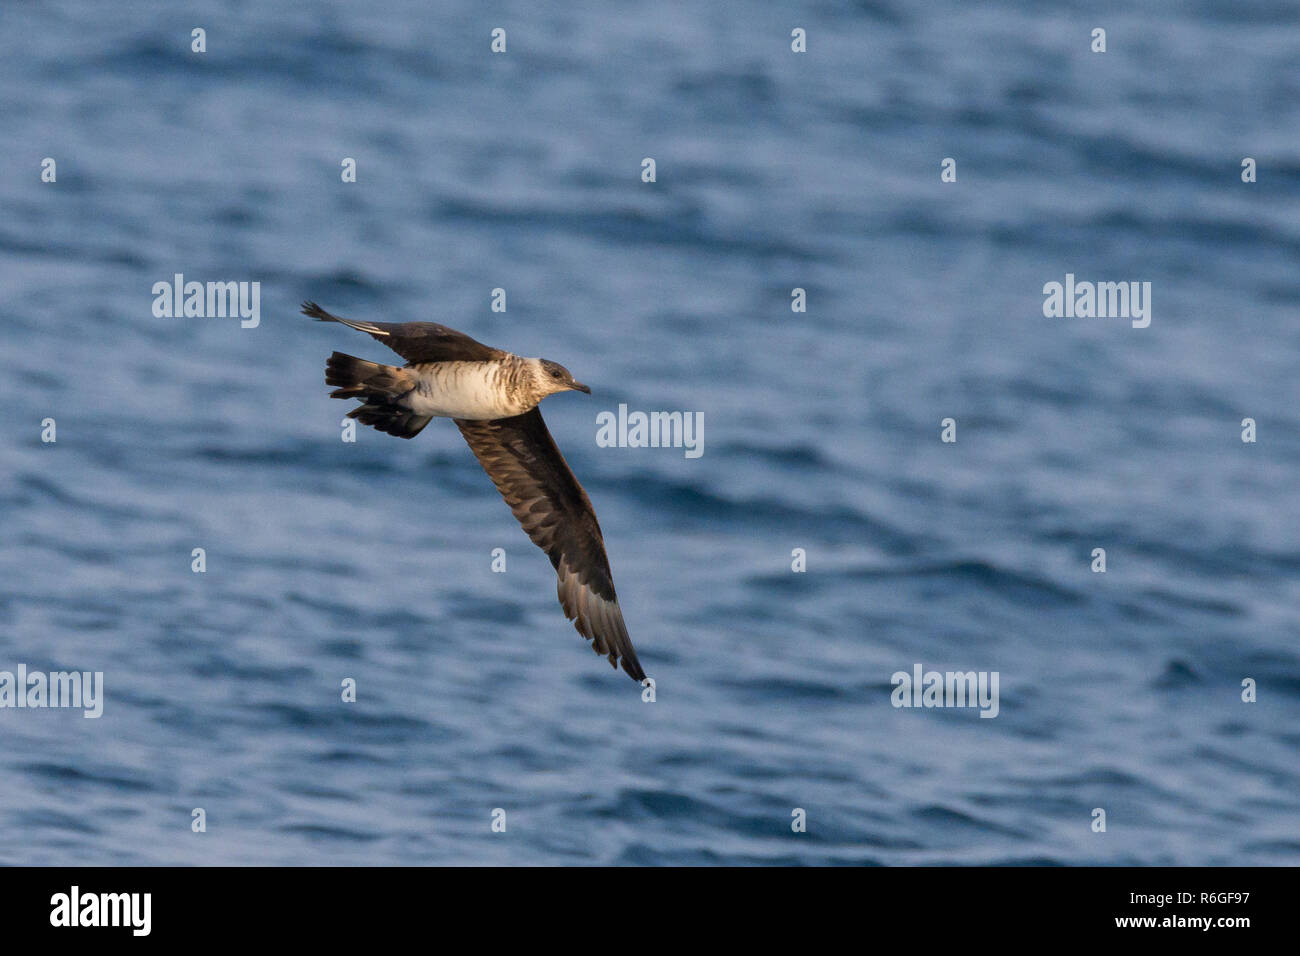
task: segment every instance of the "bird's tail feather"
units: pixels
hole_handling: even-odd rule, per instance
[[[361,359],[344,353],[334,352],[327,361],[325,383],[336,388],[329,397],[342,399],[355,398],[364,403],[348,413],[348,417],[392,435],[409,439],[419,433],[432,419],[428,416],[420,415],[401,405],[401,399],[416,386],[412,375],[405,369]]]

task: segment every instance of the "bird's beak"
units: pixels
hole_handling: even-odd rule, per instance
[[[575,381],[569,386],[571,390],[577,390],[587,394],[591,394],[591,389],[584,384]]]

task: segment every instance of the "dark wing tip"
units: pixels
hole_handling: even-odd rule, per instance
[[[624,641],[616,643],[609,650],[607,657],[612,667],[617,670],[621,664],[623,670],[628,674],[630,678],[640,683],[645,681],[646,677],[630,641],[624,632]],[[597,652],[600,653],[600,648],[596,647]],[[603,642],[595,641],[595,645]],[[621,643],[621,648],[617,645]]]
[[[647,678],[644,672],[634,654],[628,653],[623,656],[622,661],[623,670],[634,680],[640,684],[644,682]]]
[[[335,317],[326,311],[313,301],[308,300],[303,302],[301,306],[301,310],[302,314],[315,318],[321,321],[336,321]]]

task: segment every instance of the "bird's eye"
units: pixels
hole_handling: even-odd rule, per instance
[[[559,379],[561,376],[559,372],[557,371],[552,371],[551,376],[556,379]]]

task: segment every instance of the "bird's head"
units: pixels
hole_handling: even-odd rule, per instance
[[[535,375],[540,393],[544,396],[567,390],[576,390],[588,394],[592,391],[589,387],[575,380],[571,373],[565,368],[557,363],[546,359],[538,359],[535,371]]]

